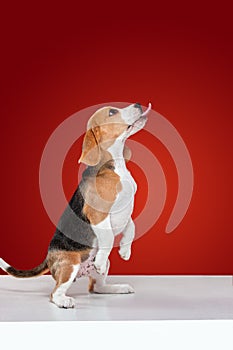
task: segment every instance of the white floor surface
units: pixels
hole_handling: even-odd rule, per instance
[[[129,283],[135,288],[135,294],[123,295],[111,295],[89,294],[87,291],[88,279],[84,278],[77,280],[70,289],[68,295],[75,297],[77,304],[74,309],[59,309],[53,304],[49,302],[49,296],[54,286],[54,282],[51,276],[45,276],[29,279],[17,279],[7,276],[0,276],[0,321],[93,321],[100,320],[104,321],[117,320],[222,320],[233,319],[233,289],[231,276],[108,276],[109,283]]]

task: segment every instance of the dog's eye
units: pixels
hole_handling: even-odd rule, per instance
[[[109,115],[110,117],[118,113],[118,110],[114,109],[110,109],[109,111]]]

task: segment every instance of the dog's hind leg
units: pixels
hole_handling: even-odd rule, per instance
[[[56,281],[56,285],[54,290],[51,295],[51,301],[59,307],[62,308],[73,308],[75,305],[75,299],[71,297],[69,297],[65,295],[68,289],[71,285],[73,281],[75,276],[77,275],[80,265],[81,264],[76,264],[78,265],[73,265],[72,269],[72,271],[70,266],[64,267],[61,271],[59,275],[58,281]]]
[[[90,276],[89,277],[89,292],[97,293],[102,294],[125,294],[134,293],[134,289],[128,284],[107,284],[106,281],[110,264],[109,259],[107,263],[107,268],[105,274],[103,275],[98,273],[96,270],[92,271]]]
[[[80,261],[79,254],[75,252],[76,256],[72,253],[68,252],[50,252],[49,266],[50,270],[56,282],[56,285],[51,295],[50,301],[56,305],[61,308],[73,308],[75,305],[75,299],[67,296],[66,295],[67,290],[68,290],[77,274],[80,267]]]

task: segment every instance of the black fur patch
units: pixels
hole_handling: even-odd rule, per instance
[[[49,250],[58,250],[75,251],[79,251],[88,249],[93,248],[93,242],[96,237],[92,229],[89,221],[82,211],[84,204],[84,200],[79,186],[75,192],[69,203],[69,206],[65,210],[60,219],[56,230],[53,238],[49,246]]]
[[[87,179],[90,177],[96,177],[99,172],[104,169],[109,169],[114,171],[114,163],[111,159],[104,164],[99,164],[96,166],[88,166],[84,171],[82,175],[82,180],[80,184],[71,199],[67,207],[62,215],[60,219],[56,230],[53,238],[49,246],[49,251],[53,250],[79,251],[88,249],[93,248],[93,242],[96,237],[88,219],[83,213],[84,199],[82,195],[82,191],[85,187]]]
[[[27,278],[37,276],[41,274],[42,273],[46,270],[48,266],[47,265],[47,260],[45,259],[40,265],[30,270],[19,270],[12,267],[11,266],[6,269],[7,273],[15,277],[22,278]]]
[[[56,230],[56,231],[53,238],[52,239],[49,246],[49,251],[54,250],[77,251],[80,251],[92,248],[91,246],[88,246],[77,242],[69,238],[57,229]]]

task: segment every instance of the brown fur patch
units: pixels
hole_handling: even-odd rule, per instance
[[[94,286],[96,282],[96,280],[91,277],[89,277],[89,284],[88,288],[89,292],[93,292],[94,290]]]
[[[107,150],[126,129],[127,125],[121,117],[120,111],[113,116],[109,118],[109,111],[112,107],[106,107],[97,111],[90,119],[88,123],[88,130],[84,138],[83,147],[83,151],[80,160],[82,162],[89,165],[95,165],[98,169],[95,175],[85,179],[85,184],[83,194],[85,204],[83,208],[83,212],[89,220],[91,224],[95,225],[104,220],[107,216],[118,194],[122,188],[119,175],[114,172],[114,163],[111,155]],[[130,151],[125,147],[124,154],[125,158],[130,159]],[[112,163],[111,168],[108,164]]]
[[[73,265],[77,265],[77,264],[81,263],[81,257],[80,252],[55,251],[50,251],[48,254],[47,260],[48,266],[53,277],[59,285],[68,281],[73,270]]]
[[[91,117],[88,122],[87,129],[93,128],[93,127],[97,126],[108,125],[114,123],[121,124],[125,124],[126,126],[125,122],[121,116],[121,115],[120,111],[114,115],[110,117],[109,118],[109,113],[110,109],[115,108],[110,106],[108,107],[104,107],[96,111]]]
[[[88,249],[86,250],[78,252],[80,253],[81,261],[82,262],[83,262],[89,258],[89,256],[91,249]]]
[[[58,251],[50,251],[47,258],[48,266],[52,275],[56,282],[56,285],[51,295],[51,299],[52,301],[52,296],[53,294],[61,285],[69,280],[73,271],[73,265],[81,264],[81,262],[87,259],[89,254],[88,255],[89,250],[85,250],[85,251],[78,252]]]
[[[115,200],[117,195],[122,189],[119,175],[114,172],[114,170],[104,166],[99,171],[96,176],[91,178],[87,179],[86,189],[84,195],[85,204],[83,208],[83,212],[89,220],[91,224],[95,225],[104,220],[107,216]]]
[[[79,161],[87,165],[94,166],[103,160],[103,153],[113,144],[117,137],[118,137],[126,130],[128,126],[125,122],[121,117],[120,111],[113,116],[109,118],[109,111],[112,107],[104,107],[99,110],[93,114],[88,123],[87,131],[84,137],[83,145],[82,150],[82,154]]]
[[[98,127],[97,127],[93,129],[89,129],[86,133],[84,137],[82,148],[82,152],[81,156],[79,160],[79,164],[81,162],[87,165],[93,166],[99,163],[100,159],[100,152],[98,140]]]

